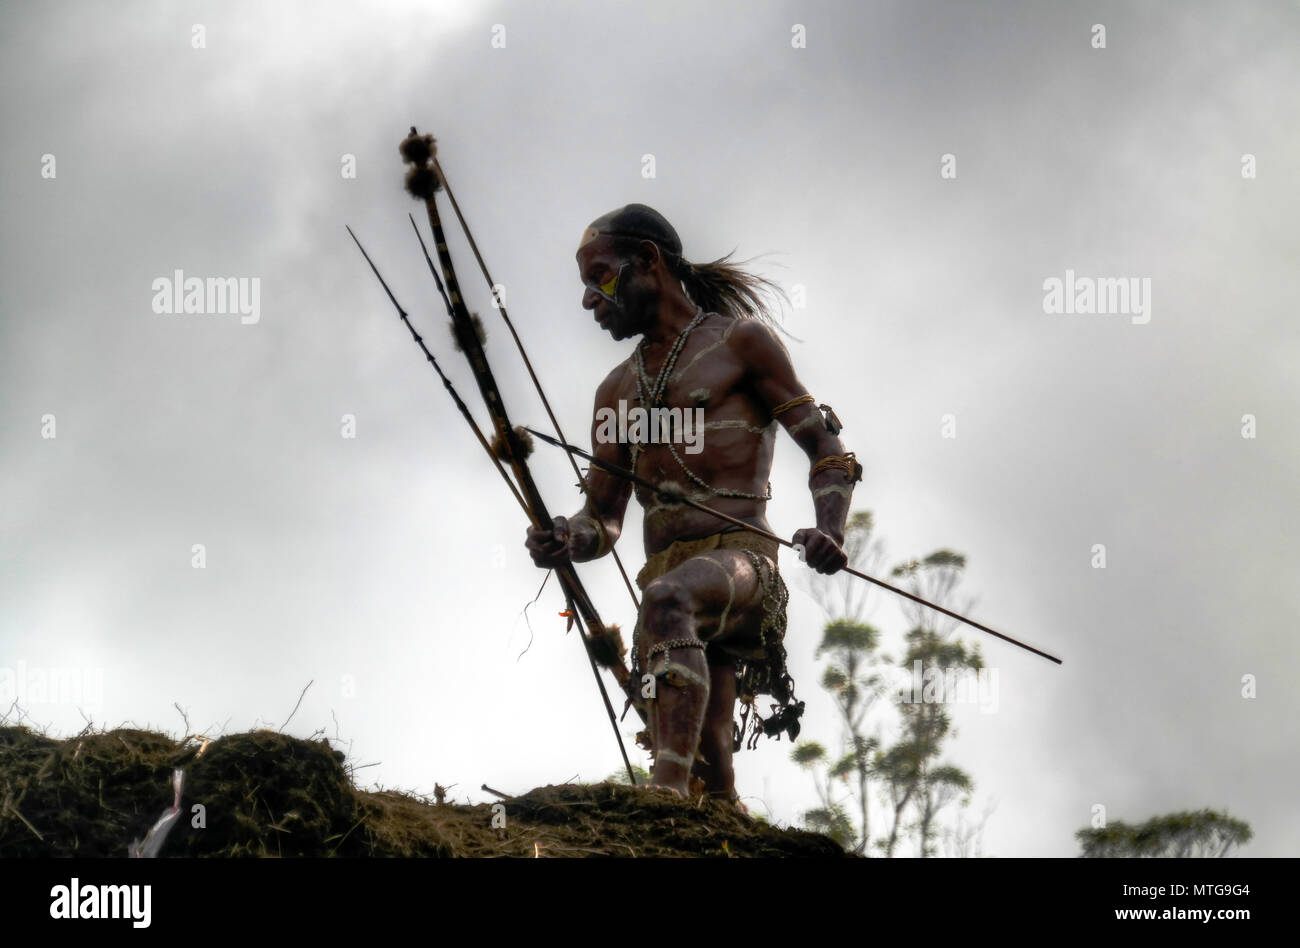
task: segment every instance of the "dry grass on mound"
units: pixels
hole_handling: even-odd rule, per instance
[[[159,733],[126,728],[56,741],[23,727],[0,727],[0,857],[44,856],[121,857],[172,803],[171,771],[185,770],[182,814],[163,845],[162,856],[450,857],[703,856],[844,856],[843,851],[829,838],[797,830],[782,830],[751,819],[719,801],[680,801],[664,793],[611,784],[546,786],[495,804],[455,805],[392,790],[357,790],[344,756],[325,741],[307,741],[269,730],[230,735],[208,742],[178,741]],[[206,827],[191,826],[193,804],[205,807]],[[493,829],[493,817],[504,812],[506,826]]]

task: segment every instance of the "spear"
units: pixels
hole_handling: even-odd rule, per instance
[[[531,517],[532,512],[527,503],[507,474],[497,453],[490,445],[462,399],[419,333],[414,328],[407,313],[397,300],[380,272],[349,226],[348,232],[378,280],[414,340],[437,373],[458,409],[473,431],[477,439],[497,468],[525,514]],[[627,766],[630,781],[635,785],[635,778],[620,736],[619,741],[620,750]],[[595,672],[595,660],[592,654],[592,643],[580,626],[580,635],[583,639]],[[597,672],[597,680],[612,722],[613,710]],[[615,674],[622,669],[624,679],[630,678],[624,668],[615,668]],[[446,301],[447,297],[439,279],[439,289]],[[608,655],[604,658],[618,662],[617,656]]]
[[[528,449],[519,433],[511,426],[500,391],[487,360],[482,338],[463,301],[436,203],[436,193],[443,187],[434,163],[436,146],[432,135],[421,136],[413,126],[409,137],[402,142],[400,151],[410,166],[407,177],[407,189],[412,196],[424,202],[451,310],[454,334],[460,348],[466,356],[497,433],[497,441],[528,504],[528,515],[534,526],[543,528],[551,526],[551,516],[526,464]],[[632,784],[636,782],[619,730],[615,713],[599,673],[592,638],[582,629],[582,622],[608,644],[608,632],[571,563],[556,569],[566,597],[570,617],[578,622],[581,639],[618,742]],[[633,705],[642,710],[634,700],[636,687],[620,657],[616,656],[608,665]],[[416,232],[430,270],[437,278],[437,271],[417,227]]]
[[[561,440],[567,440],[506,307],[504,301],[497,299],[495,305],[508,329],[554,429]],[[435,154],[432,162],[432,166],[450,202],[464,235],[491,292],[496,297],[496,284],[491,275],[448,180]],[[635,609],[640,609],[640,603],[617,549],[610,545],[610,553],[623,579]],[[567,455],[582,492],[587,493],[586,479],[571,456]]]
[[[418,333],[410,322],[408,314],[398,302],[391,290],[357,237],[348,225],[346,229],[374,273],[388,297],[396,309],[399,317],[409,330],[413,338],[437,373],[460,412],[470,426],[479,442],[493,462],[522,509],[527,515],[528,509],[526,502],[507,473],[462,399],[432,353],[424,342],[423,337]]]
[[[562,442],[532,428],[526,428],[530,433],[546,442],[585,459],[597,467],[652,491],[666,501],[684,504],[797,551],[802,558],[802,547],[774,534],[686,497],[681,491],[658,485],[617,464],[598,458],[575,446]],[[845,565],[843,571],[980,630],[1058,664],[1063,664],[1061,659],[897,587]]]

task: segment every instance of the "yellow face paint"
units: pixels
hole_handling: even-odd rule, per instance
[[[584,283],[587,287],[600,295],[610,303],[617,307],[621,307],[617,292],[622,272],[629,264],[624,262],[614,276],[601,284]]]

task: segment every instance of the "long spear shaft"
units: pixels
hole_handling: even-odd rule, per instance
[[[452,383],[442,370],[437,361],[411,323],[408,315],[395,298],[391,290],[355,234],[347,227],[348,232],[372,270],[397,311],[399,316],[439,376],[448,392],[505,481],[526,515],[532,517],[530,508],[504,469],[501,461],[491,447]],[[615,721],[613,708],[604,689],[604,682],[600,679],[593,657],[592,665],[600,691],[614,728],[631,783],[635,785],[635,777]],[[580,626],[579,631],[586,645],[585,630]],[[590,659],[590,647],[587,651]]]
[[[593,628],[605,628],[571,564],[558,570],[570,609],[570,614],[580,623],[584,620]],[[512,465],[520,482],[528,493],[532,502],[524,510],[534,522],[534,526],[550,526],[549,513],[522,459],[516,465],[513,459],[524,455],[516,448],[512,448]],[[494,395],[484,394],[488,402],[499,406],[503,426],[518,443],[514,430],[510,426],[493,379],[489,376],[486,383]],[[626,667],[620,661],[609,667],[622,688],[631,698],[633,685]],[[412,217],[411,221],[427,264],[441,292],[443,286],[434,263]],[[449,295],[444,291],[444,298],[452,308],[453,320],[456,316],[455,304],[464,305],[456,289]],[[439,224],[435,229],[435,235],[440,241],[440,258],[444,257],[445,241]],[[448,253],[443,263],[444,272],[451,265]],[[604,682],[595,673],[603,695],[605,695]],[[482,365],[486,366],[486,357],[479,344],[478,351],[483,357]],[[453,270],[453,276],[448,280],[449,288],[455,275]],[[608,706],[608,696],[604,699]],[[475,364],[474,356],[470,363]],[[431,210],[431,215],[437,212]],[[593,658],[593,672],[595,665]]]
[[[505,303],[497,299],[496,306],[512,337],[548,416],[559,438],[563,441],[567,440],[506,308]],[[433,166],[440,180],[482,274],[495,298],[495,283],[489,271],[443,169],[435,156],[433,160]],[[635,608],[639,609],[640,603],[617,550],[611,546],[610,552],[625,583]],[[571,455],[567,456],[583,490],[587,492],[586,480]],[[600,523],[599,528],[604,531],[604,525]]]
[[[427,360],[436,371],[460,412],[466,420],[526,515],[528,511],[527,504],[510,478],[465,404],[429,349],[411,323],[407,313],[395,298],[393,293],[351,228],[347,226],[347,230],[396,309],[399,316],[424,354]]]
[[[470,364],[481,394],[485,401],[501,442],[508,448],[510,466],[528,503],[530,519],[536,527],[550,527],[551,519],[538,489],[525,462],[526,453],[519,436],[512,428],[499,390],[461,294],[435,199],[436,187],[418,196],[424,201],[446,290],[453,307],[453,323],[457,339]],[[605,631],[605,627],[571,564],[556,569],[570,606],[569,611],[585,620],[589,628]],[[580,629],[580,637],[624,760],[630,783],[635,784],[635,778],[618,726],[617,718],[597,666],[590,639]],[[628,697],[632,699],[635,686],[621,661],[611,667]],[[434,263],[424,247],[426,260],[432,271]],[[432,160],[432,138],[427,159]],[[417,134],[413,126],[411,136],[414,140]]]
[[[686,497],[678,492],[665,490],[660,486],[614,463],[598,458],[575,446],[564,443],[532,428],[525,428],[532,434],[551,444],[578,455],[604,470],[653,491],[663,499],[679,502],[790,548],[795,548],[795,544],[767,531]],[[973,627],[1056,663],[1063,664],[1061,659],[897,587],[845,565],[843,571]]]

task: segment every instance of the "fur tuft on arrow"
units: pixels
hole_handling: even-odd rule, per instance
[[[478,313],[473,311],[470,315],[470,320],[480,348],[486,345],[486,329]],[[464,349],[460,340],[457,324],[453,321],[447,324],[452,336],[454,348],[459,352],[463,353]]]
[[[523,460],[532,455],[535,449],[535,443],[533,437],[523,425],[517,425],[513,428],[519,442],[523,449],[523,455],[519,460]],[[494,434],[491,444],[494,454],[503,461],[510,461],[512,456],[510,447],[498,434]]]
[[[409,136],[399,145],[399,150],[405,162],[411,165],[406,177],[406,189],[414,197],[420,200],[431,201],[442,186],[434,167],[437,151],[434,137],[428,134],[420,136],[412,126]]]

